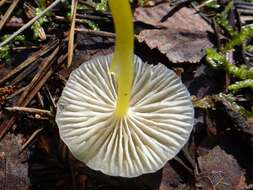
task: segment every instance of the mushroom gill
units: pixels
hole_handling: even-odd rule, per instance
[[[59,100],[58,105],[56,119],[61,137],[75,157],[86,164],[91,168],[112,176],[135,177],[143,174],[157,171],[164,166],[167,161],[171,159],[177,154],[187,141],[193,126],[194,112],[190,94],[175,73],[161,64],[156,65],[152,65],[145,63],[139,58],[135,56],[134,61],[134,72],[130,102],[127,114],[123,117],[118,117],[114,114],[117,101],[117,83],[115,77],[110,71],[110,65],[112,61],[112,55],[108,56],[98,57],[90,61],[84,63],[77,69],[72,72]]]

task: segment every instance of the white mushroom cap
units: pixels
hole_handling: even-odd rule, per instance
[[[175,73],[161,64],[155,65],[150,65],[143,62],[139,58],[135,57],[135,70],[132,89],[132,94],[128,113],[124,118],[119,118],[114,115],[117,98],[117,85],[114,76],[110,74],[109,68],[111,61],[111,56],[104,56],[92,60],[82,64],[79,68],[72,72],[59,100],[56,119],[61,137],[75,157],[94,170],[99,170],[106,174],[113,176],[134,177],[147,173],[155,172],[164,166],[167,161],[171,159],[177,154],[187,141],[193,126],[194,115],[194,111],[189,92]]]

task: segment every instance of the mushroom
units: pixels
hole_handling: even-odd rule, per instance
[[[194,111],[190,95],[187,89],[173,71],[162,64],[152,65],[145,63],[136,56],[131,57],[131,50],[127,53],[120,48],[116,50],[121,45],[116,43],[116,49],[114,54],[95,58],[83,64],[71,73],[57,105],[56,123],[58,124],[60,136],[74,156],[92,169],[101,171],[109,176],[134,177],[147,173],[152,173],[162,168],[168,160],[172,159],[177,154],[187,141],[190,135],[193,125],[194,115]],[[110,5],[115,21],[115,17],[113,3],[127,7],[126,11],[130,12],[130,8],[128,4],[128,0],[110,0]],[[127,59],[130,63],[125,65],[121,64]],[[117,40],[123,36],[121,32]],[[134,63],[130,65],[132,57]],[[129,75],[124,75],[125,71]],[[117,24],[115,24],[117,33]]]

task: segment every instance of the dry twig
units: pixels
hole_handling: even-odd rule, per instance
[[[0,85],[1,85],[16,74],[31,64],[35,61],[40,57],[44,55],[54,48],[55,48],[56,44],[57,44],[56,41],[54,41],[50,43],[41,49],[34,53],[27,59],[22,63],[15,68],[11,71],[4,77],[0,80]]]
[[[34,77],[30,83],[21,95],[18,100],[16,106],[26,107],[29,103],[44,84],[53,73],[54,70],[51,67],[57,58],[56,56],[60,48],[59,49],[59,45],[48,57],[39,69],[37,73]],[[0,140],[1,140],[13,125],[15,122],[17,118],[17,115],[13,115],[13,116],[1,123],[0,128]]]
[[[17,5],[19,1],[20,0],[13,0],[12,4],[10,6],[0,21],[0,30],[1,30],[6,22],[9,18],[13,11]]]
[[[39,133],[43,131],[44,128],[39,128],[41,129],[37,129],[30,137],[27,141],[23,144],[19,153],[20,154],[28,147],[39,134]]]
[[[7,44],[12,40],[18,35],[28,28],[41,17],[48,11],[52,9],[54,7],[60,2],[64,0],[55,0],[52,4],[45,9],[38,15],[31,20],[22,27],[17,31],[11,35],[11,36],[1,43],[0,42],[0,47],[1,47]]]
[[[101,36],[105,37],[114,38],[116,37],[115,33],[108,32],[102,31],[97,31],[88,29],[80,28],[76,28],[75,31],[88,34]]]
[[[71,26],[69,35],[68,48],[68,56],[67,67],[71,67],[70,66],[72,62],[74,49],[74,43],[75,27],[76,12],[78,1],[76,0],[72,0],[71,13]]]
[[[7,0],[1,0],[0,3],[0,7],[4,4]]]
[[[40,109],[36,108],[24,107],[13,106],[15,107],[5,107],[5,109],[11,112],[23,112],[35,114],[46,115],[44,116],[54,117],[54,115],[50,112],[52,111]]]

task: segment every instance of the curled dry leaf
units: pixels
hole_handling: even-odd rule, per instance
[[[181,63],[185,62],[196,63],[200,61],[205,54],[205,49],[213,46],[212,45],[208,38],[208,33],[212,32],[212,28],[193,10],[189,8],[183,8],[181,9],[171,16],[168,15],[171,9],[169,3],[163,3],[151,8],[137,8],[134,14],[136,21],[142,22],[150,25],[155,26],[156,29],[145,29],[140,32],[137,37],[138,41],[146,43],[151,49],[158,48],[159,51],[167,56],[169,60],[175,63]]]
[[[206,155],[198,158],[199,167],[201,172],[197,178],[197,186],[201,189],[211,190],[216,189],[218,190],[223,189],[236,189],[234,190],[244,189],[245,185],[245,180],[244,173],[233,156],[228,154],[224,151],[218,146],[214,148]]]

